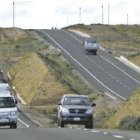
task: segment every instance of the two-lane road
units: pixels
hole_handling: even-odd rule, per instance
[[[52,45],[58,48],[62,52],[63,56],[71,62],[80,72],[93,86],[104,92],[108,95],[114,99],[117,97],[121,98],[121,99],[125,100],[130,96],[131,96],[133,91],[140,86],[140,74],[134,71],[128,67],[119,62],[119,61],[105,51],[101,50],[100,50],[96,56],[94,55],[85,55],[85,53],[83,45],[83,38],[70,32],[63,30],[36,30],[38,33]],[[112,94],[111,96],[109,95]]]

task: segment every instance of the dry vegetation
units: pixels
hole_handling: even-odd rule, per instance
[[[25,56],[10,69],[10,76],[11,74],[13,84],[16,88],[18,92],[25,101],[26,102],[29,104],[36,105],[45,105],[49,103],[57,103],[57,102],[61,97],[63,94],[70,93],[70,90],[65,86],[58,82],[57,81],[41,60],[35,53],[32,53]]]
[[[112,116],[104,120],[103,127],[111,129],[109,128],[117,128],[118,130],[121,121],[125,118],[130,117],[140,117],[140,89],[137,89],[133,95],[133,96],[129,98],[127,102],[125,102],[123,106],[120,107],[116,113]]]

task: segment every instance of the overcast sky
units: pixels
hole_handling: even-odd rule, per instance
[[[127,22],[127,13],[128,15],[128,23],[131,24],[140,24],[140,0],[15,0],[15,25],[16,27],[25,28],[44,28],[49,29],[49,28],[57,26],[57,28],[65,27],[65,26],[74,24],[79,23],[79,15],[80,11],[79,9],[81,6],[81,23],[87,24],[98,23],[102,23],[102,4],[103,2],[104,19],[104,23],[108,25],[108,1],[110,4],[110,24],[126,24]],[[0,0],[0,27],[12,27],[13,25],[13,19],[12,21],[13,13],[13,4],[13,0]]]

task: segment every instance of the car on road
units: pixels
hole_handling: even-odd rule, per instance
[[[0,94],[0,126],[10,126],[10,128],[17,128],[18,114],[18,110],[16,105],[17,103],[17,101],[14,96],[7,94]]]
[[[91,104],[89,98],[87,96],[83,95],[79,95],[67,94],[68,95],[64,95],[58,104],[58,126],[63,127],[64,127],[65,124],[81,124],[85,125],[85,128],[93,128],[93,107],[97,105],[95,103]]]
[[[86,52],[86,54],[91,54],[92,53],[96,55],[99,48],[99,45],[96,39],[92,38],[86,38],[84,41],[84,48]]]

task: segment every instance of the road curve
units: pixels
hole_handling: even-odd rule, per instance
[[[40,35],[49,42],[49,43],[57,48],[61,51],[63,56],[71,62],[80,72],[93,86],[106,93],[106,95],[110,96],[111,98],[116,99],[115,97],[125,100],[130,96],[131,96],[134,90],[140,86],[140,75],[136,72],[131,69],[120,62],[112,55],[103,50],[100,50],[97,55],[98,56],[90,55],[85,55],[84,48],[82,42],[85,39],[73,33],[63,30],[36,30],[38,33]],[[112,94],[111,96],[109,95]]]

